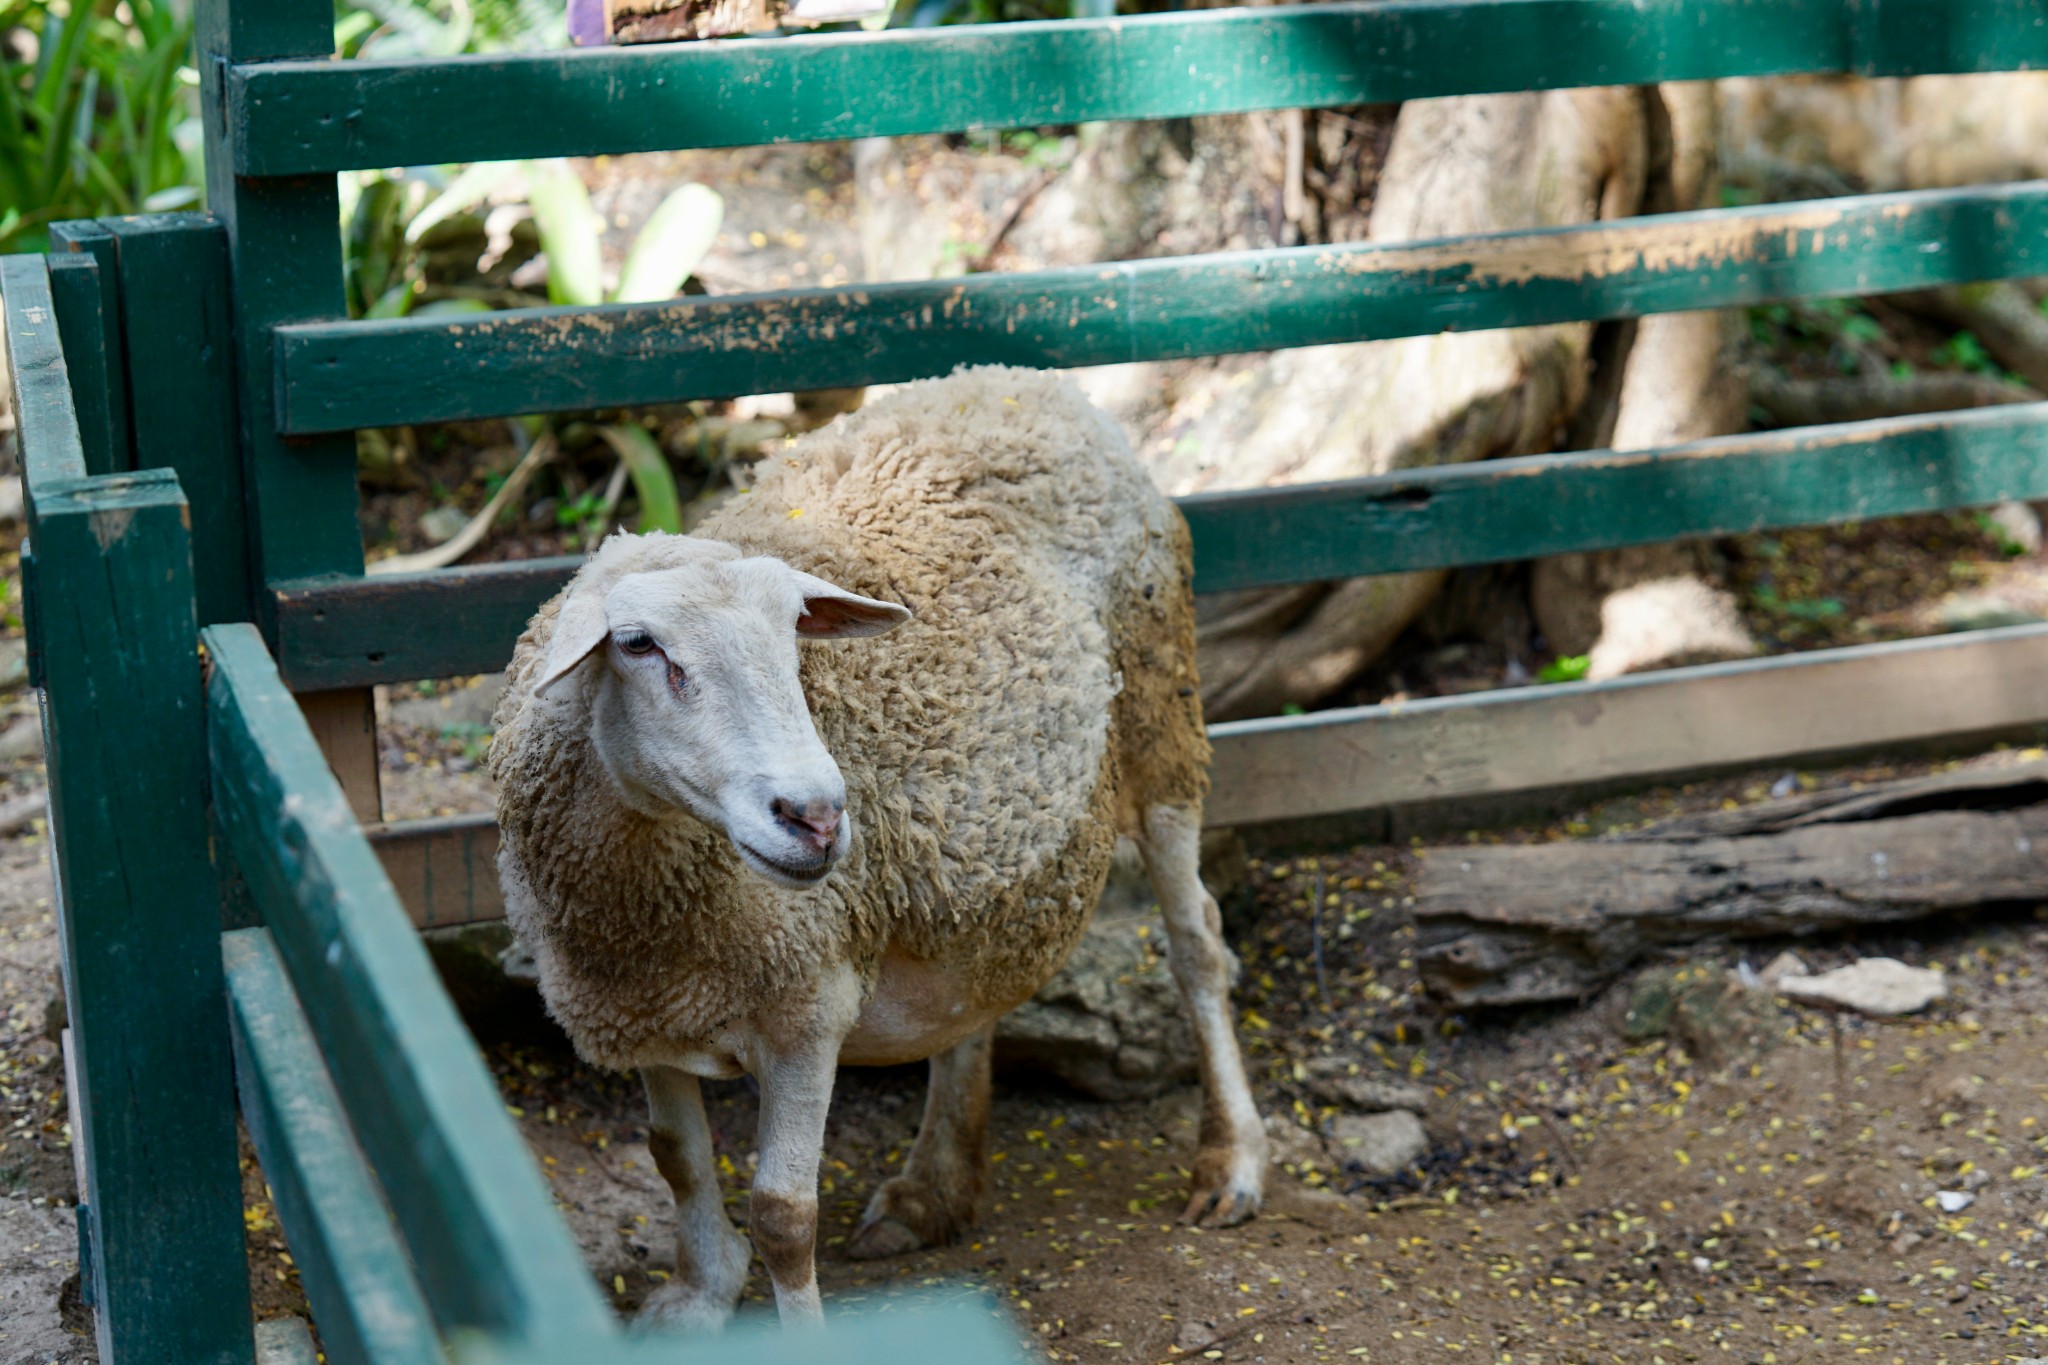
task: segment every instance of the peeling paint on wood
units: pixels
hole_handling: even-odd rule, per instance
[[[88,471],[44,258],[38,256],[16,255],[0,257],[0,313],[25,489],[32,510],[39,490],[55,482],[86,478]]]
[[[2030,0],[1716,0],[1424,0],[1398,5],[1346,3],[992,25],[471,58],[452,62],[252,62],[233,70],[228,101],[241,176],[274,176],[543,155],[591,155],[1315,107],[1480,93],[1800,73],[1910,74],[2019,69],[2048,63],[2048,33]]]
[[[277,330],[277,385],[285,429],[307,432],[906,380],[946,373],[962,362],[1058,368],[1743,305],[1774,299],[1855,294],[2048,273],[2048,181],[1692,213],[1396,246],[1305,247],[980,276],[972,280],[855,286],[640,305],[512,310],[472,319],[302,323]]]
[[[1198,494],[1178,500],[1195,538],[1196,591],[1209,592],[1514,560],[1699,536],[1847,521],[2048,496],[2048,404],[2028,404],[1730,437],[1657,450],[1563,454],[1444,467],[1336,483]],[[282,671],[301,690],[498,671],[534,610],[565,584],[580,560],[565,558],[377,578],[298,581],[277,586],[273,610]]]

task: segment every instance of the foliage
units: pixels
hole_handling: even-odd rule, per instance
[[[1590,656],[1584,655],[1562,656],[1542,666],[1537,675],[1540,681],[1546,683],[1558,683],[1579,681],[1585,679],[1590,667]]]
[[[565,7],[557,0],[348,0],[337,3],[336,48],[340,56],[358,58],[446,57],[466,53],[560,48],[567,45]]]
[[[160,0],[126,0],[118,7],[103,0],[0,0],[0,252],[45,250],[48,224],[63,220],[197,207],[201,201],[201,132],[198,120],[196,71],[189,65],[192,26],[189,4]]]

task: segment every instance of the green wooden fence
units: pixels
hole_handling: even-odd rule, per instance
[[[525,309],[457,320],[345,321],[334,172],[454,160],[629,152],[1256,110],[1513,90],[1789,73],[1928,74],[2048,66],[2048,12],[2031,0],[1407,0],[433,61],[336,62],[328,0],[197,0],[212,212],[59,225],[54,256],[0,261],[0,295],[29,500],[31,665],[43,690],[88,1211],[85,1256],[106,1361],[252,1359],[230,1095],[238,1095],[333,1361],[811,1360],[815,1344],[779,1336],[683,1346],[616,1328],[412,931],[497,914],[489,821],[382,822],[368,687],[501,668],[526,617],[574,571],[568,560],[365,579],[356,516],[354,428],[910,379],[972,361],[1075,366],[1887,291],[2048,272],[2048,184],[1855,197],[1393,246],[1318,247],[588,309]],[[2025,627],[1633,678],[1217,725],[1212,823],[1248,824],[2041,726],[2048,716],[2048,627]],[[1627,454],[1595,451],[1184,500],[1205,593],[2048,496],[2048,403],[1739,437]],[[834,1359],[1014,1355],[986,1308],[835,1324]]]

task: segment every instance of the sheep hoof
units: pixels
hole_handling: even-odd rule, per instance
[[[849,1244],[849,1254],[855,1259],[880,1259],[950,1242],[973,1217],[971,1209],[953,1210],[942,1192],[911,1176],[899,1176],[886,1181],[874,1194],[861,1224]]]
[[[1228,1147],[1200,1150],[1194,1163],[1191,1196],[1181,1218],[1182,1223],[1209,1228],[1236,1226],[1256,1215],[1263,1202],[1263,1152],[1243,1153]]]

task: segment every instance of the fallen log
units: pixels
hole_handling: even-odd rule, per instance
[[[2048,761],[1824,792],[1667,821],[1643,830],[1594,840],[1440,849],[1424,853],[1415,912],[1418,967],[1434,995],[1458,1006],[1513,1005],[1583,998],[1655,948],[1713,937],[1771,937],[1901,922],[1943,911],[2048,898]]]

